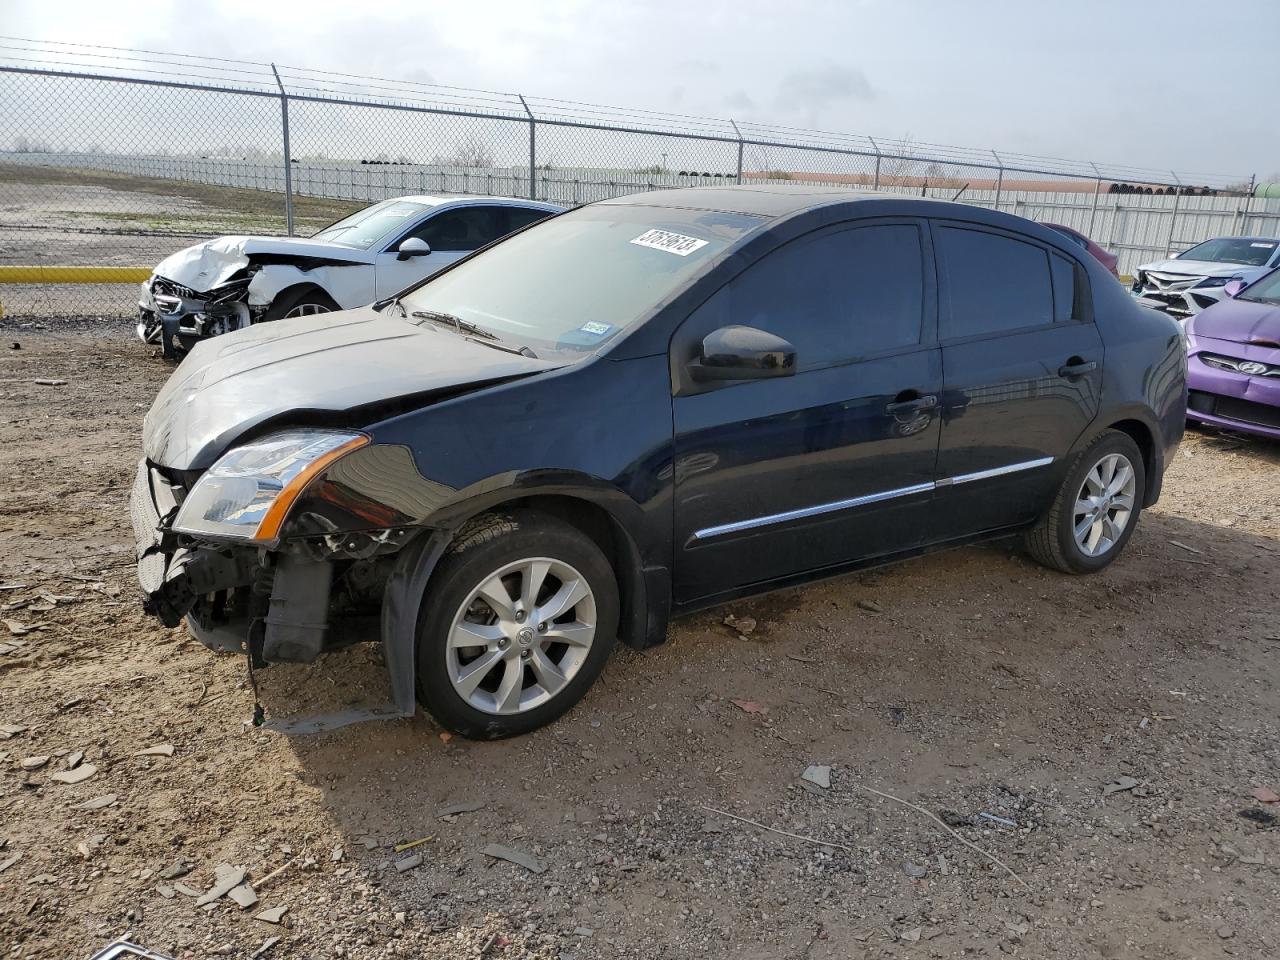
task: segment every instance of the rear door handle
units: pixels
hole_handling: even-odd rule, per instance
[[[1059,376],[1066,379],[1076,379],[1094,371],[1097,369],[1097,362],[1093,361],[1082,361],[1074,359],[1065,365],[1059,368],[1058,373]]]
[[[926,395],[912,399],[894,402],[887,405],[885,409],[886,413],[895,416],[927,410],[931,410],[937,406],[938,398],[934,395]]]

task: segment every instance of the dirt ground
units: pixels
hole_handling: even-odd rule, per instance
[[[1280,956],[1280,804],[1252,796],[1259,787],[1280,790],[1280,598],[1280,446],[1234,436],[1190,433],[1170,469],[1162,502],[1145,516],[1125,555],[1103,574],[1078,579],[1044,571],[1007,544],[961,550],[720,609],[673,625],[667,645],[643,654],[620,649],[588,698],[559,723],[524,738],[489,744],[445,738],[426,715],[295,738],[245,726],[253,702],[240,658],[218,657],[140,613],[126,506],[144,409],[170,369],[116,326],[43,329],[11,323],[0,328],[0,742],[0,941],[8,958],[85,958],[120,937],[181,958],[807,958],[954,957],[1251,958]],[[270,669],[260,676],[269,715],[378,696],[383,681],[377,647],[363,644],[307,670]],[[225,897],[200,907],[220,863],[244,868],[259,900],[244,910]],[[481,852],[493,843],[533,856],[540,873]],[[800,781],[808,764],[832,766],[827,790]],[[746,636],[722,623],[727,613],[757,621]],[[288,908],[278,923],[256,918],[267,908]]]

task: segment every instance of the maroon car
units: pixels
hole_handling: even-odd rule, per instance
[[[1044,222],[1044,225],[1060,233],[1077,245],[1085,249],[1095,258],[1104,265],[1109,272],[1118,280],[1119,276],[1117,268],[1118,262],[1118,256],[1102,248],[1087,237],[1074,229],[1066,226],[1052,223]]]

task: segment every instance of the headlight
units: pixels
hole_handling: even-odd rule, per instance
[[[1230,281],[1243,278],[1238,277],[1212,277],[1208,278],[1195,286],[1199,289],[1208,288],[1213,288],[1225,286]]]
[[[371,442],[364,434],[316,429],[295,429],[276,433],[226,452],[198,481],[184,500],[173,526],[179,533],[211,535],[260,542],[276,540],[290,507],[312,479],[339,458]]]

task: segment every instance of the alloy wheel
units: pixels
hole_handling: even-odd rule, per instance
[[[459,607],[450,626],[446,654],[447,673],[454,690],[469,706],[489,714],[519,714],[544,704],[565,689],[585,663],[596,635],[596,600],[586,579],[573,566],[553,558],[526,558],[504,565],[481,580]]]
[[[1136,491],[1136,475],[1132,464],[1124,454],[1113,453],[1105,456],[1087,473],[1076,498],[1073,515],[1073,532],[1077,546],[1088,557],[1099,557],[1111,550],[1120,539],[1132,516]]]
[[[323,304],[310,302],[304,302],[295,306],[285,313],[284,319],[322,314],[331,312],[328,306]]]

